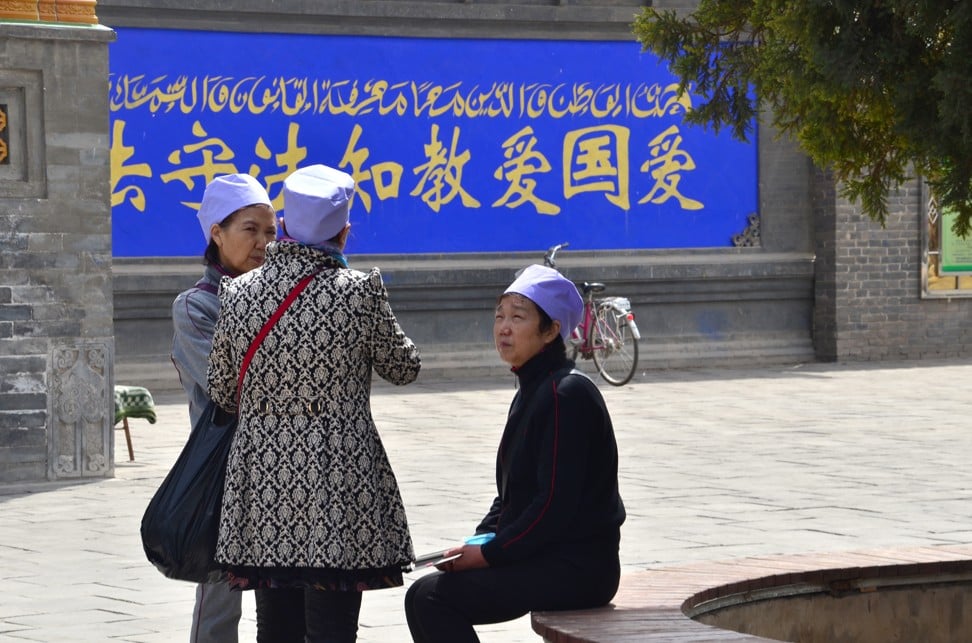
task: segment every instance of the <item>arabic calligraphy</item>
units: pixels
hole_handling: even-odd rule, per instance
[[[556,119],[589,115],[597,119],[622,117],[640,119],[677,115],[692,110],[692,100],[689,92],[679,92],[678,84],[618,83],[520,83],[498,82],[486,85],[460,82],[449,84],[413,81],[312,79],[304,77],[230,76],[219,75],[147,77],[143,75],[111,74],[110,79],[109,107],[112,112],[146,110],[153,114],[175,112],[183,114],[219,113],[296,116],[300,115],[361,116],[365,115],[431,117]]]

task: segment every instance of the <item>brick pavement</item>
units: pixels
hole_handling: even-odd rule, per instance
[[[693,562],[763,555],[972,543],[969,513],[972,479],[967,462],[972,447],[966,386],[972,379],[972,363],[937,362],[875,365],[803,365],[749,369],[649,371],[624,388],[601,386],[614,418],[621,455],[621,486],[630,517],[623,530],[621,556],[625,571]],[[121,431],[116,433],[116,478],[76,484],[46,484],[0,487],[0,579],[5,593],[0,605],[0,641],[119,641],[149,643],[185,640],[193,598],[192,585],[165,579],[143,559],[137,529],[144,506],[184,443],[189,428],[186,411],[179,396],[158,398],[159,423],[131,422],[136,461],[128,464]],[[421,381],[401,389],[377,384],[373,401],[374,414],[403,491],[417,551],[448,546],[471,531],[492,497],[493,456],[513,387],[511,376],[491,381]],[[364,643],[409,641],[401,608],[404,589],[368,593],[363,604],[359,641]],[[484,643],[539,642],[525,619],[480,629]],[[253,597],[245,596],[241,641],[254,640]]]

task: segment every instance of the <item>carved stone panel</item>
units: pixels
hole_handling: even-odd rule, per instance
[[[48,467],[48,479],[97,477],[110,477],[114,475],[113,442],[113,398],[111,370],[113,355],[109,344],[87,342],[56,346],[52,349],[49,367],[50,380],[49,405],[50,437]]]
[[[761,240],[761,220],[759,214],[753,213],[748,216],[748,225],[741,233],[733,235],[732,239],[734,247],[757,247],[762,245]]]

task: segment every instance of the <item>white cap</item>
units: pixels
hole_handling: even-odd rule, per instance
[[[197,216],[207,244],[211,241],[211,225],[220,223],[230,215],[239,210],[248,206],[260,204],[272,207],[271,201],[265,188],[254,178],[247,174],[239,173],[216,177],[207,186]]]
[[[334,238],[349,222],[349,208],[355,185],[353,178],[345,172],[319,164],[298,169],[285,179],[283,187],[284,203],[284,221],[287,234],[297,241],[308,244],[315,244]]]

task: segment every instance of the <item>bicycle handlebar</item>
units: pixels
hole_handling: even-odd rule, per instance
[[[544,265],[552,268],[556,268],[555,257],[556,254],[560,249],[569,247],[569,241],[550,247],[544,255]]]

